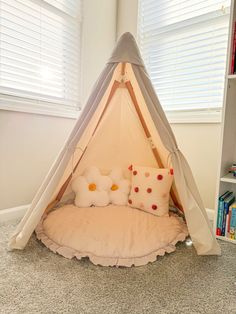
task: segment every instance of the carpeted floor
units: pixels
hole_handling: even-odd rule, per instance
[[[222,252],[222,257],[198,257],[192,247],[188,248],[185,244],[178,245],[176,252],[159,258],[156,262],[145,266],[134,268],[114,268],[94,266],[87,260],[79,261],[75,260],[68,260],[51,252],[33,237],[25,251],[19,251],[7,252],[6,247],[8,238],[14,228],[14,224],[0,225],[0,313],[9,314],[22,313],[26,314],[43,313],[106,314],[147,313],[159,314],[170,313],[174,314],[181,313],[193,314],[198,313],[210,314],[225,313],[236,313],[236,245],[221,242]]]

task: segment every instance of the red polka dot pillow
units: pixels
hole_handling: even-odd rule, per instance
[[[128,202],[129,206],[137,208],[153,214],[159,216],[167,215],[169,211],[169,196],[171,187],[173,180],[173,169],[154,168],[146,167],[142,167],[132,166],[132,184]]]

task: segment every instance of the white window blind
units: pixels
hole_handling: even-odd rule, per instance
[[[5,109],[65,116],[76,116],[79,109],[80,89],[80,43],[81,21],[81,0],[0,0],[0,108]]]
[[[138,29],[139,41],[146,66],[160,101],[171,122],[182,122],[219,121],[221,109],[223,102],[224,84],[228,34],[229,12],[230,0],[140,0],[139,5],[139,14]]]

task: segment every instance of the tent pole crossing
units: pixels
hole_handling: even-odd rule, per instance
[[[125,71],[126,63],[122,63],[121,66],[121,75],[124,76],[125,75]]]

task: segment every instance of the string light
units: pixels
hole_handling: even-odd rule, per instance
[[[186,246],[190,247],[190,245],[191,247],[193,243],[190,237],[188,237],[185,242]]]

